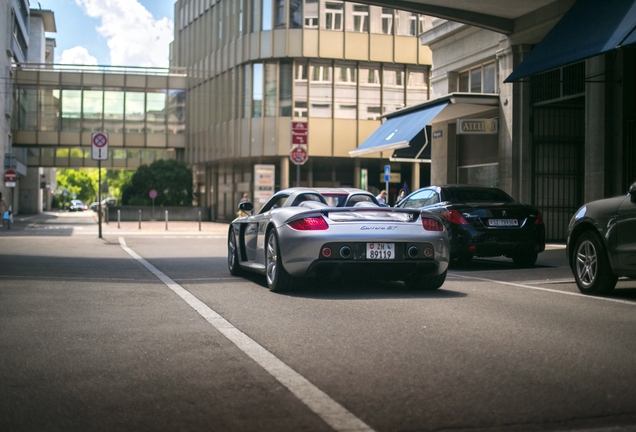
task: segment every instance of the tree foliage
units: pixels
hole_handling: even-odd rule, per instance
[[[122,190],[122,205],[152,205],[152,200],[149,195],[150,191],[154,189],[158,194],[154,204],[161,206],[191,206],[193,194],[192,170],[184,163],[174,160],[158,160],[150,165],[141,166],[133,175],[128,184]]]
[[[57,190],[61,191],[65,190],[68,192],[67,199],[67,203],[72,197],[74,192],[78,199],[86,203],[90,203],[98,200],[99,172],[97,168],[85,168],[83,169],[61,169],[57,171],[56,176]],[[101,169],[101,180],[102,184],[106,184],[108,188],[108,192],[102,191],[102,199],[107,196],[120,197],[123,189],[131,180],[135,171],[127,170],[111,170]]]

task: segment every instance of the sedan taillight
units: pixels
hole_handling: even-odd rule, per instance
[[[329,227],[326,221],[321,217],[311,217],[307,218],[296,220],[287,224],[293,229],[302,231],[309,230],[327,230]]]
[[[443,226],[437,219],[422,218],[422,222],[423,228],[427,231],[439,231],[439,232],[443,231]]]
[[[448,220],[450,223],[460,225],[467,225],[468,223],[466,220],[458,211],[454,210],[451,210],[447,211],[442,214],[444,218]]]
[[[538,216],[535,222],[535,225],[543,225],[544,223],[541,211],[538,211]]]

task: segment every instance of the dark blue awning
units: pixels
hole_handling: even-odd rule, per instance
[[[545,37],[528,55],[504,82],[511,82],[526,77],[590,58],[612,50],[622,46],[632,44],[636,42],[634,31],[636,27],[636,0],[578,0]]]
[[[408,147],[411,140],[423,130],[425,126],[431,122],[450,102],[444,100],[443,102],[421,110],[410,112],[406,114],[390,118],[385,122],[375,131],[355,150],[348,153],[352,157],[356,157],[368,154]]]

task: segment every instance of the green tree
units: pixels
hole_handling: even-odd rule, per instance
[[[93,178],[92,174],[86,170],[68,169],[59,169],[56,174],[57,188],[59,190],[68,190],[67,203],[72,199],[73,194],[76,194],[77,199],[90,203],[96,195],[97,191],[97,177]]]
[[[191,206],[193,197],[193,180],[192,170],[184,163],[174,160],[158,160],[151,164],[142,166],[133,174],[130,182],[122,190],[122,205],[149,205],[153,203],[148,193],[153,189],[157,191],[158,195],[154,203],[159,206]]]

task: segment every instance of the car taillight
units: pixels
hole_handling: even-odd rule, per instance
[[[423,228],[427,231],[443,231],[443,226],[438,220],[426,218],[422,218],[422,222]]]
[[[443,213],[443,217],[451,223],[453,224],[462,225],[467,225],[468,223],[465,219],[458,211],[454,210],[450,210]]]
[[[543,220],[542,213],[541,211],[538,211],[538,216],[535,222],[535,225],[542,225],[544,224]]]
[[[302,231],[307,230],[326,230],[329,228],[327,222],[321,217],[310,217],[308,218],[300,219],[289,223],[288,225],[293,229]]]

